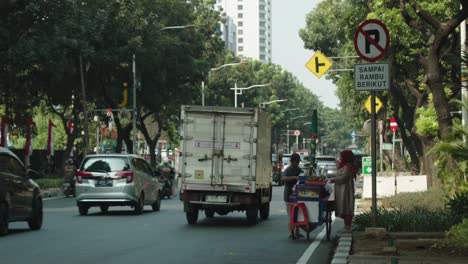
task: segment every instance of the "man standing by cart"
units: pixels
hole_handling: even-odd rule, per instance
[[[298,180],[300,174],[304,172],[303,171],[300,167],[299,169],[299,164],[301,159],[299,154],[295,153],[293,153],[290,158],[290,164],[285,170],[282,175],[282,180],[284,183],[284,200],[286,204],[286,209],[288,216],[289,214],[289,196],[292,195],[294,186]]]

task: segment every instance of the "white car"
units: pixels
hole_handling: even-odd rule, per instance
[[[80,215],[86,215],[90,207],[95,206],[99,206],[102,212],[107,212],[110,206],[120,206],[125,205],[133,207],[136,214],[141,214],[145,205],[151,205],[154,211],[159,211],[161,200],[159,193],[160,189],[158,178],[147,162],[140,156],[129,154],[96,154],[94,155],[89,155],[84,158],[76,175],[76,200]]]

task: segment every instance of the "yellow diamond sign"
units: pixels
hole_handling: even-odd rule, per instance
[[[378,112],[383,105],[383,104],[377,96],[375,96],[375,113],[379,113]],[[369,96],[365,104],[365,106],[369,113],[372,113],[371,104],[371,97],[373,96]]]
[[[331,60],[330,60],[324,55],[319,51],[317,51],[306,64],[306,68],[310,70],[313,74],[320,78],[332,67],[333,63]]]

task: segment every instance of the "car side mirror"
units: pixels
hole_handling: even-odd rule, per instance
[[[36,179],[41,178],[42,175],[37,171],[32,169],[27,169],[26,174],[27,172],[27,177],[32,179]]]

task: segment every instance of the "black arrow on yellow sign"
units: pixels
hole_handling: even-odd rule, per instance
[[[308,69],[315,75],[319,78],[325,74],[332,66],[333,62],[330,60],[324,55],[321,52],[317,51],[312,57],[305,65],[307,69]]]

